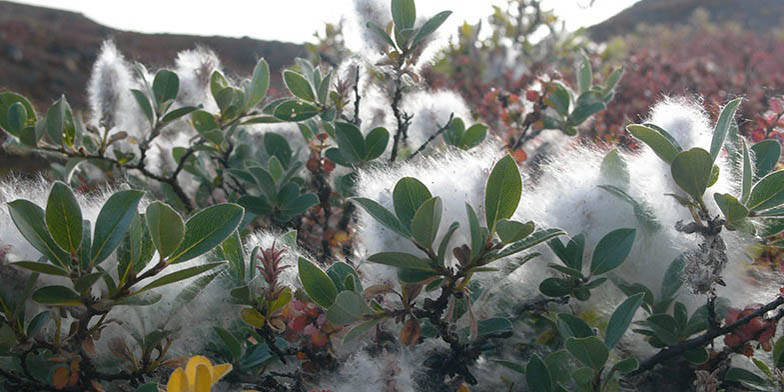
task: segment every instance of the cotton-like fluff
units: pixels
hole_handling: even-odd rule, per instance
[[[441,154],[387,167],[372,168],[360,170],[357,185],[357,195],[374,200],[389,210],[394,211],[392,195],[396,183],[403,177],[415,177],[427,186],[433,196],[440,196],[444,205],[440,229],[434,243],[438,244],[451,223],[457,221],[461,225],[450,241],[450,248],[468,242],[468,226],[465,203],[472,205],[479,216],[483,216],[483,198],[486,180],[495,161],[502,156],[495,146],[486,145],[469,151],[450,150]],[[401,251],[419,255],[423,255],[411,242],[388,229],[372,217],[363,209],[359,207],[357,237],[362,252],[369,255],[385,251]],[[370,283],[396,282],[395,268],[379,264],[365,263],[359,269]]]
[[[418,390],[412,378],[415,369],[421,367],[422,358],[417,358],[406,349],[402,349],[397,352],[384,352],[376,356],[372,356],[363,350],[356,351],[340,362],[341,366],[338,372],[318,382],[319,389],[331,390],[337,392],[406,392]]]
[[[110,129],[116,129],[131,133],[136,130],[147,121],[132,96],[131,89],[138,88],[134,78],[129,64],[112,41],[105,41],[94,65],[88,86],[88,100],[91,112],[90,124],[97,127],[102,125]]]
[[[590,264],[590,256],[598,241],[607,233],[618,228],[637,228],[636,241],[629,256],[615,274],[627,281],[643,283],[658,295],[664,273],[671,262],[683,252],[696,249],[703,238],[695,234],[685,234],[677,231],[674,226],[678,221],[689,222],[692,218],[687,210],[666,193],[683,194],[672,179],[669,166],[659,158],[646,146],[637,154],[621,154],[627,165],[631,180],[626,191],[634,199],[649,206],[662,228],[656,231],[639,222],[631,206],[600,188],[599,184],[621,185],[617,179],[603,177],[599,170],[605,152],[591,146],[572,146],[541,167],[542,173],[535,184],[525,184],[521,204],[516,215],[533,220],[541,225],[565,229],[571,235],[582,233],[586,236],[585,261]],[[733,305],[741,307],[752,302],[767,302],[774,296],[778,286],[750,282],[745,270],[749,260],[744,251],[744,244],[749,244],[751,240],[740,233],[723,230],[721,235],[727,245],[728,264],[723,275],[728,287],[718,287],[718,295],[728,297]],[[707,117],[693,105],[680,101],[668,100],[654,108],[649,121],[668,130],[684,149],[698,146],[707,149],[710,144],[711,133]],[[551,252],[542,246],[543,257],[528,263],[510,277],[507,286],[525,297],[536,294],[536,285],[515,284],[519,276],[529,277],[533,274],[544,274],[548,263],[560,263]],[[720,155],[716,162],[721,172],[718,182],[705,192],[704,199],[709,210],[714,214],[720,213],[713,199],[713,193],[736,193],[737,181],[733,176],[727,156]],[[608,283],[599,290],[594,290],[591,307],[608,315],[625,297]],[[691,311],[706,302],[706,297],[693,295],[687,288],[681,288],[678,300],[684,302]]]
[[[407,134],[409,146],[414,150],[420,146],[442,126],[447,123],[451,114],[462,119],[468,128],[472,123],[472,117],[470,109],[460,95],[452,91],[442,90],[438,91],[417,91],[405,95],[401,107],[404,112],[413,115]]]
[[[360,53],[366,56],[373,55],[370,60],[378,58],[382,51],[387,45],[386,41],[367,27],[367,23],[371,22],[384,29],[391,21],[391,12],[388,1],[378,0],[353,0],[354,12],[349,14],[349,22],[345,26],[347,43],[355,53]]]
[[[211,112],[217,112],[218,108],[210,91],[210,79],[213,72],[222,68],[221,61],[212,50],[202,47],[197,47],[196,49],[188,50],[179,52],[175,61],[176,68],[175,71],[179,77],[180,83],[180,89],[177,98],[177,104],[183,106],[193,106],[204,105],[204,110]]]

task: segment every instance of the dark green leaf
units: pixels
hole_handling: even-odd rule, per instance
[[[618,229],[611,232],[604,236],[599,242],[594,250],[590,270],[592,275],[599,275],[610,271],[621,265],[631,251],[635,239],[636,229],[625,229]]]
[[[366,259],[371,262],[393,266],[400,268],[424,271],[430,272],[434,271],[433,267],[425,260],[416,256],[407,253],[397,252],[382,252],[371,255]]]
[[[198,212],[185,223],[185,233],[184,238],[178,250],[173,253],[169,260],[173,263],[179,263],[199,256],[211,250],[223,242],[237,228],[243,217],[244,211],[242,207],[236,204],[224,203],[206,208]]]
[[[749,210],[756,211],[763,210],[779,206],[784,202],[784,169],[770,173],[757,182],[753,187],[746,205]]]
[[[117,248],[124,237],[131,223],[133,217],[137,212],[137,206],[141,199],[144,195],[144,191],[132,190],[118,192],[112,195],[103,205],[97,217],[93,234],[93,245],[91,249],[91,265],[97,265],[105,259]]]
[[[581,363],[586,366],[598,371],[605,365],[609,355],[609,351],[603,342],[597,336],[590,336],[592,337],[580,338],[568,338],[565,345],[568,351]]]
[[[443,206],[440,197],[434,197],[425,201],[416,212],[411,223],[411,230],[414,240],[421,246],[427,249],[430,249],[435,238],[438,233],[442,215]]]
[[[305,77],[298,73],[286,69],[283,73],[283,77],[285,84],[291,93],[295,96],[306,101],[313,102],[316,100],[312,87]]]
[[[282,102],[275,107],[274,112],[274,116],[279,119],[286,121],[297,122],[306,120],[320,114],[320,109],[316,106],[293,99]]]
[[[763,177],[776,167],[779,161],[781,154],[781,148],[780,143],[776,140],[771,139],[765,140],[752,145],[751,150],[753,152],[755,165],[755,177],[759,178]]]
[[[52,285],[50,286],[45,286],[38,289],[32,294],[32,298],[34,301],[44,305],[65,306],[78,306],[82,305],[79,294],[67,287],[56,285]]]
[[[384,127],[377,127],[369,132],[365,139],[365,154],[364,161],[370,161],[379,157],[385,151],[389,141],[389,133]]]
[[[692,148],[692,149],[678,153],[672,161],[671,166],[671,174],[677,185],[696,200],[701,200],[702,196],[709,184],[711,177],[713,164],[709,153],[701,148]]]
[[[165,258],[171,255],[180,245],[184,239],[185,231],[185,225],[179,214],[171,207],[159,201],[155,201],[148,206],[145,216],[151,239],[159,253],[160,257]]]
[[[246,109],[251,108],[259,104],[263,100],[267,93],[270,82],[270,75],[268,63],[264,59],[260,59],[255,66],[250,83],[249,90],[247,93]]]
[[[179,89],[179,77],[173,72],[166,69],[161,69],[156,74],[154,78],[152,87],[157,107],[161,112],[167,102],[172,101],[177,97]]]
[[[336,297],[333,304],[327,309],[326,316],[331,323],[338,325],[346,325],[358,320],[364,315],[372,313],[372,311],[365,302],[361,295],[353,291],[341,291]]]
[[[636,138],[642,141],[646,144],[663,160],[668,163],[672,162],[680,151],[679,147],[668,138],[655,129],[645,125],[637,124],[633,124],[626,127],[627,131]]]
[[[397,182],[393,191],[393,202],[395,213],[402,224],[406,227],[410,229],[412,220],[415,214],[425,201],[433,197],[425,185],[415,178],[411,177],[404,177]]]
[[[44,214],[44,210],[27,200],[19,199],[8,203],[8,207],[11,218],[18,230],[30,244],[52,262],[62,267],[68,268],[71,264],[69,255],[64,252],[54,241],[46,228]]]
[[[535,226],[532,221],[525,223],[504,219],[502,219],[497,222],[497,232],[502,242],[506,244],[522,240],[534,232]]]
[[[298,261],[298,268],[299,278],[304,288],[310,299],[323,308],[328,309],[334,303],[338,293],[335,285],[326,273],[317,266],[301,256]]]
[[[531,358],[526,366],[526,380],[529,392],[552,392],[552,378],[549,369],[539,355],[534,354]]]
[[[54,241],[64,250],[69,253],[75,252],[78,249],[82,239],[82,213],[76,198],[70,188],[64,183],[57,181],[54,184],[49,194],[45,215],[45,220],[50,233]]]
[[[391,230],[407,238],[410,236],[410,231],[388,210],[376,202],[370,199],[359,197],[355,197],[350,200],[357,203],[375,219]]]
[[[496,163],[489,176],[486,187],[485,192],[486,221],[491,233],[495,232],[495,225],[498,220],[505,218],[510,218],[516,210],[520,200],[522,191],[522,180],[515,160],[511,156],[507,155]]]
[[[417,31],[412,41],[411,47],[415,46],[437,30],[446,20],[452,13],[451,11],[442,11],[437,14],[426,21]]]
[[[629,297],[618,306],[613,313],[609,321],[605,336],[605,344],[607,348],[612,349],[618,343],[625,333],[631,323],[634,316],[643,301],[643,293],[639,293]]]

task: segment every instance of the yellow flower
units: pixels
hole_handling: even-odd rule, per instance
[[[216,383],[232,369],[232,364],[219,364],[213,366],[209,359],[203,356],[193,356],[188,362],[185,368],[177,368],[171,375],[167,384],[167,392],[210,392],[213,385]]]

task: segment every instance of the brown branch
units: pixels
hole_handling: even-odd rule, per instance
[[[442,126],[432,135],[412,154],[405,159],[405,161],[409,161],[424,150],[427,146],[430,143],[449,128],[452,122],[454,117],[454,113],[451,113],[449,117],[447,122]]]
[[[658,364],[683,354],[688,351],[711,343],[715,338],[729,333],[749,323],[752,319],[762,316],[769,311],[775,309],[784,304],[784,297],[777,297],[775,300],[767,304],[750,314],[730,324],[706,333],[698,337],[687,340],[675,346],[669,347],[660,351],[656,354],[642,362],[636,370],[628,374],[628,377],[633,377],[653,368]],[[784,314],[780,312],[776,317],[781,318]]]

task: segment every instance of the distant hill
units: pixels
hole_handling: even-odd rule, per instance
[[[634,32],[639,23],[672,25],[686,24],[696,9],[701,8],[707,11],[712,22],[717,23],[733,21],[748,29],[763,31],[781,27],[784,20],[784,0],[641,0],[630,7],[603,22],[588,28],[589,35],[596,41],[605,41],[614,36]]]
[[[198,44],[214,49],[229,72],[243,75],[250,74],[258,58],[264,57],[270,65],[274,85],[280,86],[280,69],[292,63],[295,57],[304,56],[305,52],[303,45],[273,41],[264,41],[247,38],[206,37],[170,34],[146,34],[116,30],[97,23],[78,13],[0,1],[0,90],[8,89],[20,92],[30,97],[42,109],[64,92],[75,108],[86,108],[86,86],[93,63],[104,40],[112,38],[127,58],[153,66],[171,65],[179,51],[193,48]]]

